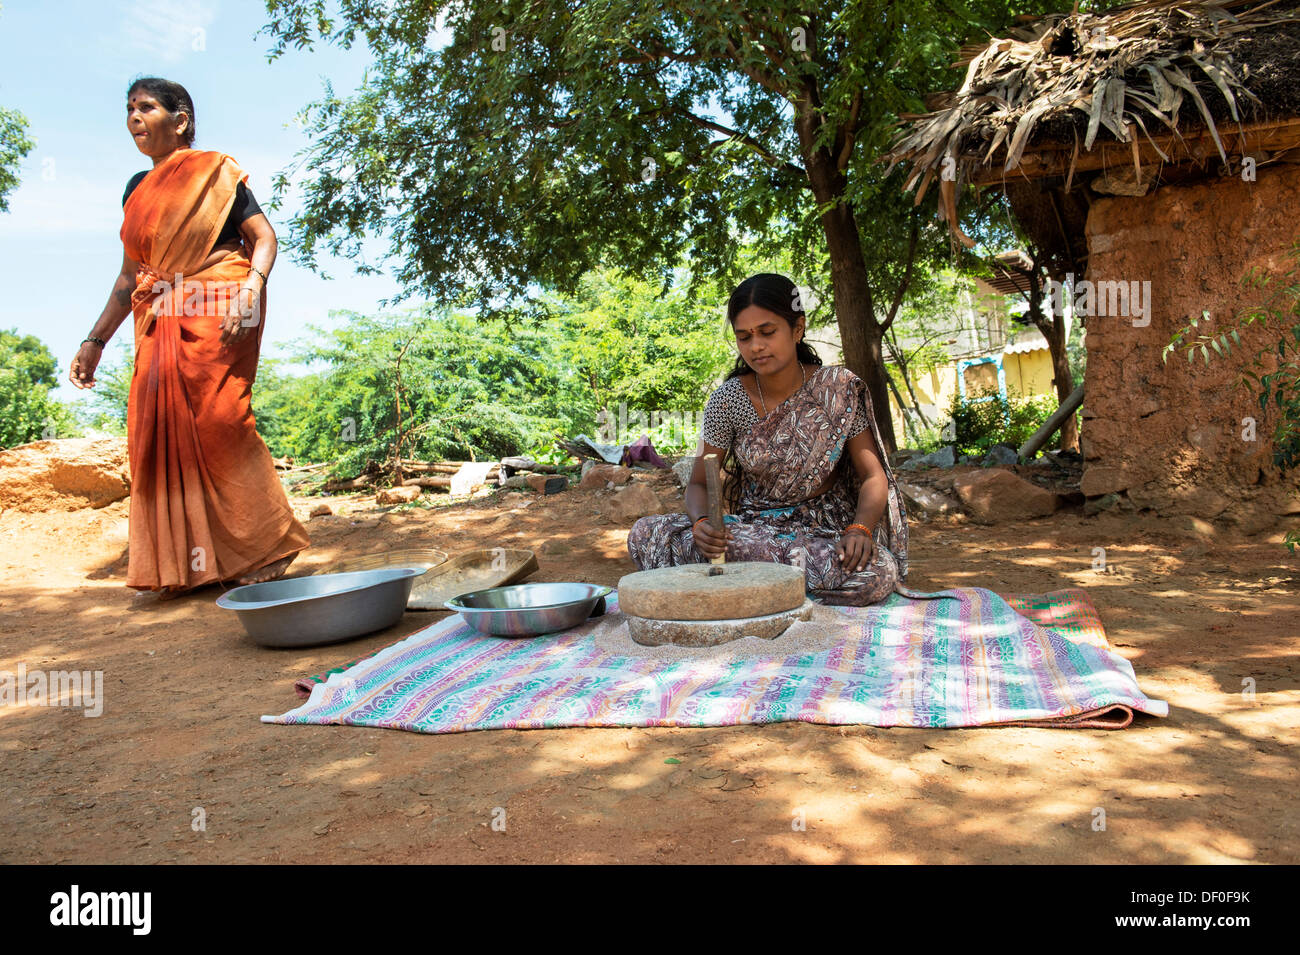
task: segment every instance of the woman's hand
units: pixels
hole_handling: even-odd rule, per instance
[[[870,565],[874,550],[874,541],[872,537],[857,527],[853,527],[841,536],[837,544],[837,550],[842,566],[850,573],[854,573],[864,570]]]
[[[707,519],[702,519],[693,526],[694,543],[698,550],[709,560],[725,554],[726,546],[735,539],[728,530],[726,531],[724,521],[724,532],[720,533],[714,530]]]
[[[229,301],[226,315],[221,322],[221,333],[220,340],[223,345],[236,343],[245,337],[259,322],[260,295],[253,289],[242,285]]]
[[[95,382],[94,373],[102,356],[102,348],[94,343],[90,342],[83,342],[71,364],[69,380],[77,387],[83,389],[94,388]]]

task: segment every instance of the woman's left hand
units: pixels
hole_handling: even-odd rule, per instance
[[[220,340],[222,344],[233,344],[243,339],[258,323],[259,317],[260,297],[254,290],[242,285],[229,300],[227,314],[222,320]]]
[[[874,549],[874,541],[872,537],[856,527],[849,530],[841,536],[837,544],[837,550],[841,563],[850,574],[866,569],[870,564]]]

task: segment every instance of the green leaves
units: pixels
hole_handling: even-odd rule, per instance
[[[60,438],[76,436],[80,431],[69,409],[49,394],[56,382],[57,363],[53,353],[35,336],[19,336],[16,330],[0,331],[0,448],[7,448],[45,438]]]
[[[36,144],[25,134],[29,125],[24,115],[18,111],[0,107],[0,213],[8,212],[8,196],[19,184],[17,171],[22,160]]]
[[[537,317],[508,323],[427,307],[374,316],[337,312],[338,327],[297,345],[291,360],[311,370],[298,376],[284,373],[285,361],[264,360],[253,395],[259,430],[274,453],[312,461],[333,461],[336,476],[355,476],[368,463],[389,460],[399,439],[398,404],[400,399],[402,456],[432,459],[496,458],[550,447],[556,438],[597,432],[597,410],[607,408],[617,417],[621,404],[634,412],[697,411],[732,358],[717,308],[695,305],[680,287],[663,294],[658,286],[612,271],[586,275],[573,295],[548,294],[532,307]],[[657,447],[684,441],[678,433],[652,433]]]

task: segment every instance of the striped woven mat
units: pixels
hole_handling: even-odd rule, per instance
[[[983,588],[953,588],[954,600],[912,600],[896,594],[867,608],[834,607],[845,637],[826,651],[792,656],[754,656],[724,662],[688,658],[672,662],[610,653],[597,645],[592,629],[619,621],[617,595],[607,598],[608,614],[568,631],[527,640],[509,640],[480,636],[456,614],[354,663],[298,683],[310,695],[300,707],[279,716],[262,716],[263,722],[356,725],[438,733],[484,729],[595,726],[710,726],[791,721],[916,727],[1031,726],[1122,729],[1132,723],[1134,711],[1165,717],[1168,704],[1147,698],[1139,689],[1130,663],[1111,650],[1095,608],[1082,589],[1003,597]]]

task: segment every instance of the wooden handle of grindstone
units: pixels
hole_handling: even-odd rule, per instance
[[[725,533],[725,524],[723,518],[722,495],[722,485],[720,473],[720,463],[717,454],[711,454],[704,457],[704,464],[708,499],[709,517],[709,522],[712,527]],[[710,562],[719,565],[725,563],[725,552],[712,558]]]

